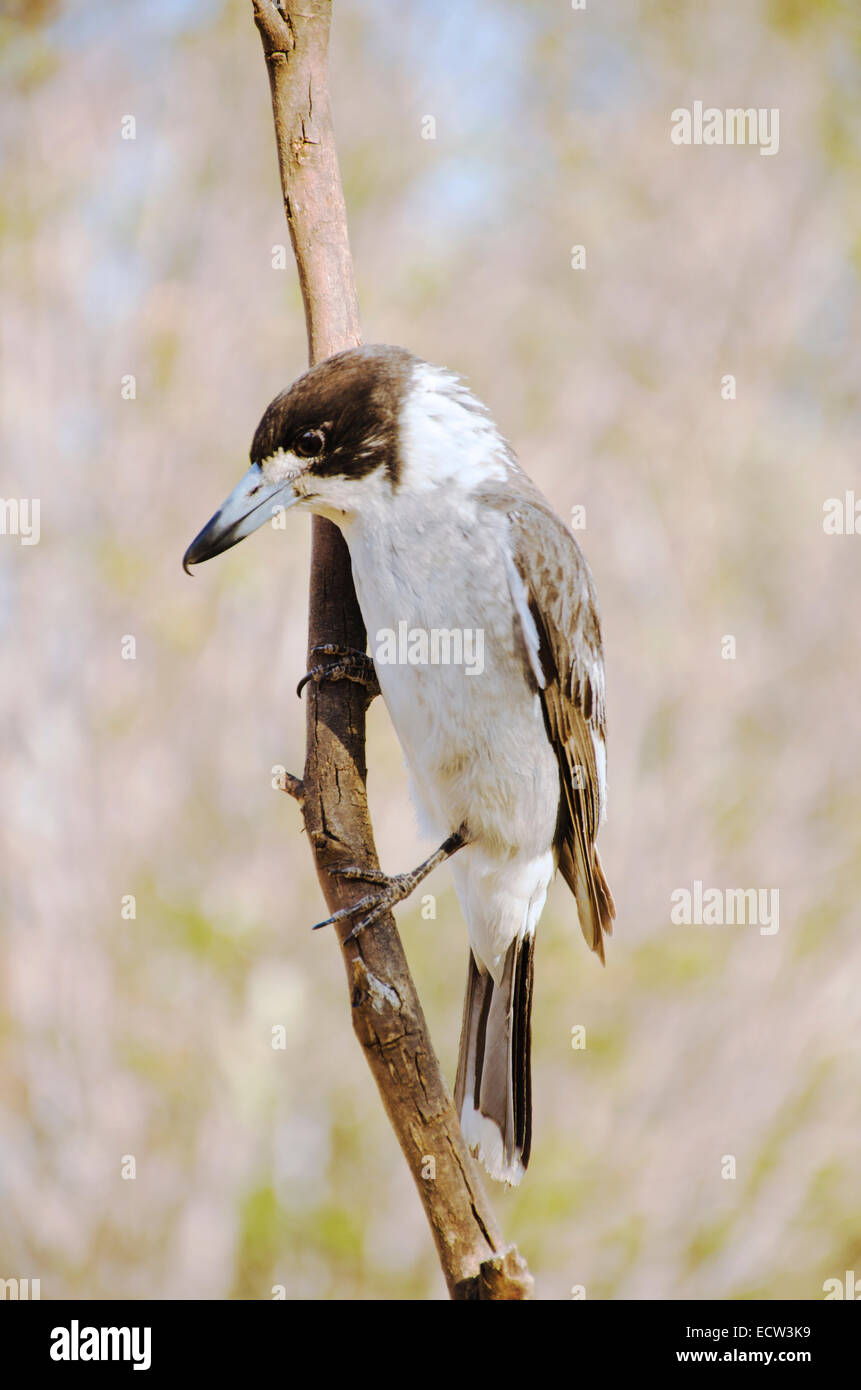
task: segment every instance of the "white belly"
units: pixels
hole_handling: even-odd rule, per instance
[[[560,793],[558,766],[546,736],[539,698],[527,682],[498,538],[489,527],[471,529],[468,536],[452,535],[450,526],[442,536],[431,529],[399,547],[390,534],[348,533],[357,592],[382,693],[407,761],[413,793],[425,829],[440,841],[465,825],[471,842],[452,859],[453,876],[477,957],[496,977],[510,941],[536,924],[554,867],[552,850]],[[407,655],[409,644],[393,649],[385,634],[404,635],[408,633],[461,629],[475,633],[473,645],[463,643],[474,673],[464,664],[414,664],[381,658]],[[429,583],[419,583],[416,575],[430,575]]]

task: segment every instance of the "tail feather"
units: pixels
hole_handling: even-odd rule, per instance
[[[455,1097],[465,1140],[496,1180],[517,1184],[526,1170],[531,1148],[531,1009],[533,980],[534,934],[528,933],[509,947],[502,978],[498,986],[489,973],[480,969],[471,951],[465,999]]]

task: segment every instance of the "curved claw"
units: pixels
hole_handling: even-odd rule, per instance
[[[311,655],[332,656],[339,659],[332,662],[313,666],[303,677],[297,685],[297,696],[301,697],[304,687],[312,681],[318,684],[325,680],[341,680],[346,679],[365,687],[369,701],[379,693],[379,685],[372,659],[365,653],[353,649],[340,647],[335,644],[323,644],[312,648]]]
[[[328,918],[316,924],[311,930],[315,931],[327,926],[346,920],[378,905],[380,895],[372,894],[360,899],[355,905],[338,910]]]
[[[352,866],[331,870],[334,874],[349,879],[363,879],[380,884],[380,891],[367,895],[350,907],[340,909],[323,921],[315,925],[313,931],[364,914],[345,939],[353,939],[359,932],[372,925],[400,902],[406,899],[437,865],[443,862],[469,841],[465,826],[444,840],[439,849],[413,871],[390,877],[378,869],[365,870]]]

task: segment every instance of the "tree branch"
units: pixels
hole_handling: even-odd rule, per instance
[[[393,918],[390,914],[351,943],[344,940],[352,924],[342,924],[339,933],[349,981],[353,1024],[423,1201],[451,1297],[457,1299],[522,1299],[532,1296],[532,1278],[516,1248],[505,1246],[462,1133],[432,1045]],[[328,92],[328,44],[332,0],[253,0],[254,16],[262,41],[269,75],[284,205],[304,303],[311,364],[361,342],[360,324]],[[355,683],[310,683],[307,688],[307,752],[303,780],[289,788],[300,802],[323,893],[331,912],[353,903],[367,888],[331,875],[336,866],[379,867],[366,800],[365,693]],[[313,518],[308,651],[326,642],[365,651],[366,636],[353,585],[348,551],[338,529],[322,518]]]

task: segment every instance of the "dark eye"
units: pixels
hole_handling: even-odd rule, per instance
[[[320,429],[306,429],[299,434],[294,443],[294,450],[301,458],[313,458],[323,453],[326,441],[324,432]]]

